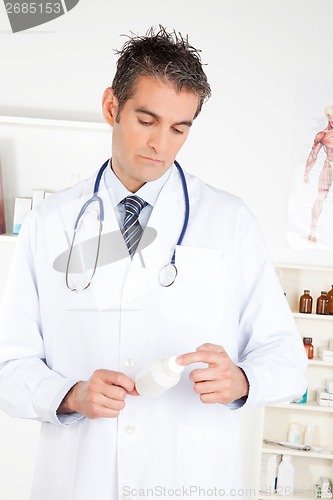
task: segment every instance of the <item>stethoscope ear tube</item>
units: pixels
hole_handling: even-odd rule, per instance
[[[174,162],[177,168],[181,178],[182,185],[184,197],[185,207],[185,213],[183,227],[181,233],[177,242],[177,246],[181,246],[184,236],[186,232],[189,220],[190,212],[190,206],[187,185],[184,172],[183,171],[178,162],[175,160]],[[175,256],[175,251],[174,254]]]
[[[105,221],[104,220],[104,207],[102,199],[96,194],[94,194],[90,199],[85,202],[80,211],[75,222],[74,227],[74,231],[77,231],[79,223],[82,217],[85,213],[89,205],[95,202],[97,202],[99,206],[99,210],[97,214],[97,220],[101,222]]]

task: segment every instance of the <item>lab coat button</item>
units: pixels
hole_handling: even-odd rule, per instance
[[[126,359],[124,362],[125,367],[129,369],[133,368],[135,365],[135,361],[132,359]]]
[[[136,430],[135,426],[131,425],[127,425],[125,429],[125,432],[128,434],[134,434]]]

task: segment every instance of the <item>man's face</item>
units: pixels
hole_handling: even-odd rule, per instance
[[[155,180],[163,175],[172,164],[178,152],[186,140],[198,106],[199,96],[189,92],[182,92],[178,93],[169,85],[142,75],[136,80],[135,92],[132,98],[127,100],[120,112],[119,122],[115,120],[118,108],[117,98],[113,95],[112,102],[109,106],[112,110],[112,119],[108,118],[104,112],[105,119],[113,126],[112,143],[112,168],[119,179],[131,192],[135,192],[146,182]]]

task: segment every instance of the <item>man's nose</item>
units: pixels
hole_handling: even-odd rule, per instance
[[[165,131],[161,129],[156,129],[149,135],[148,145],[158,153],[163,151],[166,146],[167,140],[167,135]]]

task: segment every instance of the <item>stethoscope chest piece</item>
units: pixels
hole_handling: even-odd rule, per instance
[[[178,273],[176,266],[171,263],[162,268],[159,274],[159,278],[160,284],[164,287],[168,287],[172,285],[174,283]]]

